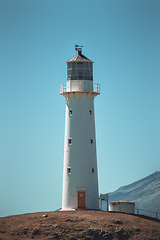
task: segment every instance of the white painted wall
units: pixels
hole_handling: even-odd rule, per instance
[[[93,81],[85,80],[68,80],[67,83],[67,92],[74,92],[81,91],[79,92],[83,91],[88,92],[93,92]]]
[[[77,190],[86,190],[86,209],[99,209],[98,177],[97,172],[96,140],[95,133],[94,101],[94,99],[97,94],[93,93],[92,90],[89,92],[78,92],[73,89],[69,89],[72,91],[63,94],[66,99],[66,108],[65,131],[64,158],[63,179],[63,188],[62,205],[62,209],[75,209],[78,207]],[[72,138],[72,144],[68,146],[68,138]],[[71,166],[71,174],[67,174],[67,168]],[[88,80],[88,84],[91,84],[93,90],[93,82]],[[69,115],[70,108],[72,111],[72,116]],[[77,87],[79,86],[79,82],[77,80]],[[92,114],[88,114],[91,109]],[[91,145],[91,139],[93,139],[93,143]],[[92,168],[94,168],[94,173],[92,173]],[[75,87],[76,89],[76,82]]]
[[[126,201],[122,202],[120,201],[118,202],[119,201],[115,202],[109,203],[109,211],[124,212],[134,214],[135,212],[135,203],[131,202],[124,202]]]

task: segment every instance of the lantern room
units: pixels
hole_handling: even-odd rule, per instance
[[[88,80],[93,81],[93,61],[92,61],[86,57],[82,54],[82,46],[75,45],[75,50],[78,51],[78,54],[74,57],[68,61],[67,62],[67,80]]]

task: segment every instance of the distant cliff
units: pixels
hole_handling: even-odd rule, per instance
[[[128,185],[120,187],[117,191],[111,192],[109,194],[109,202],[117,201],[119,200],[123,200],[135,202],[136,209],[143,209],[148,211],[148,212],[142,211],[140,211],[140,214],[151,215],[149,216],[154,216],[156,215],[149,212],[149,211],[159,212],[160,213],[160,171],[158,171],[140,180]],[[159,214],[158,218],[160,218],[160,214]],[[102,195],[105,196],[105,194]],[[105,209],[105,204],[104,207]]]

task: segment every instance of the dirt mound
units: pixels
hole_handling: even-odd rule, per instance
[[[60,239],[68,239],[72,240],[81,239],[90,239],[101,240],[105,239],[109,240],[120,239],[127,239],[160,240],[160,221],[155,219],[147,218],[139,216],[122,213],[101,212],[99,211],[88,210],[86,211],[78,211],[58,212],[36,213],[18,215],[0,218],[0,240],[4,240],[35,239],[41,239],[45,240]]]

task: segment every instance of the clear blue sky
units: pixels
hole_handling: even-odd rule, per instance
[[[136,181],[160,169],[160,13],[160,0],[83,0],[79,1],[73,0],[22,0],[0,0],[0,216],[29,212],[55,210],[61,207],[64,136],[65,118],[65,99],[59,95],[59,85],[66,82],[66,61],[75,55],[74,44],[84,45],[83,54],[94,61],[94,82],[101,84],[101,95],[95,99],[97,150],[99,179],[99,192],[104,193],[114,191],[119,187]]]

